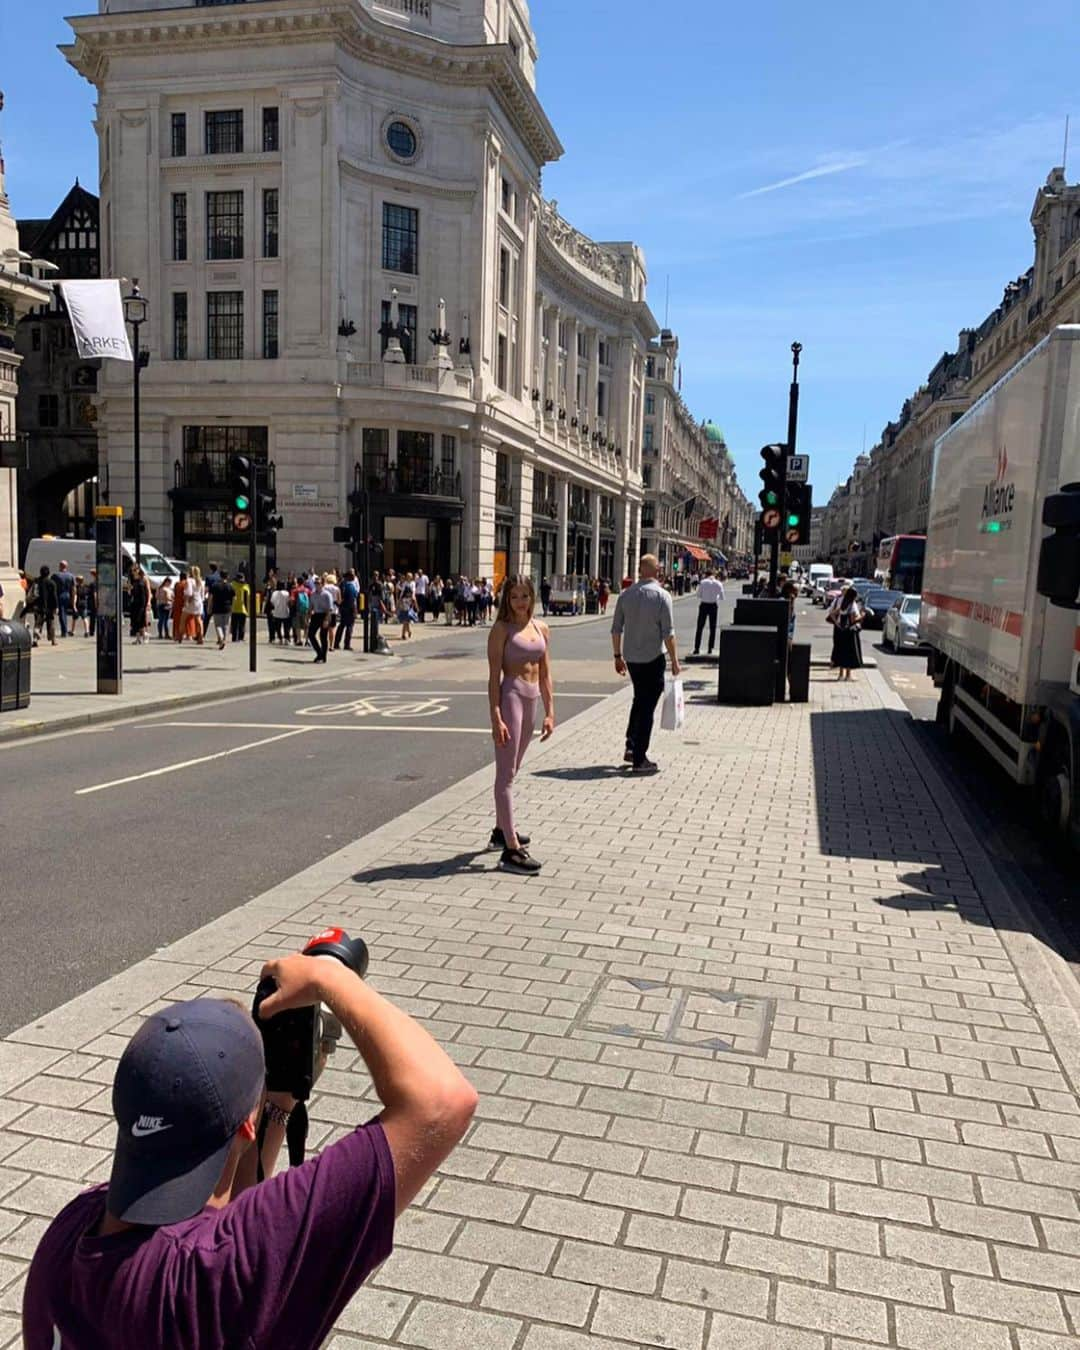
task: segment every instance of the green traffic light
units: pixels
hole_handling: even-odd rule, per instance
[[[234,499],[234,506],[237,511],[245,512],[249,510],[250,504],[250,499],[246,496],[242,494],[237,494]]]
[[[779,499],[777,493],[773,491],[766,491],[765,500],[768,507],[775,507],[778,503]]]
[[[797,528],[800,523],[800,516],[796,513],[789,513],[787,517],[787,524],[789,528]]]

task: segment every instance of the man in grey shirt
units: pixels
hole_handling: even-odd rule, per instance
[[[655,555],[645,554],[639,561],[639,581],[620,593],[616,604],[611,632],[616,672],[623,676],[628,670],[635,691],[627,727],[624,761],[631,763],[633,774],[655,774],[659,767],[647,757],[656,705],[664,690],[665,668],[664,648],[670,656],[672,676],[678,676],[682,670],[677,655],[671,595],[658,583],[659,563]]]

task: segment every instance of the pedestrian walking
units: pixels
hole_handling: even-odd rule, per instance
[[[712,655],[715,645],[719,603],[724,600],[724,588],[722,582],[710,571],[700,582],[698,588],[699,603],[694,645],[694,655],[700,655],[702,637],[707,622],[709,631],[708,642],[708,655]]]
[[[91,568],[87,588],[88,637],[95,637],[96,629],[98,609],[98,574],[96,568]]]
[[[76,584],[74,574],[70,571],[67,561],[61,560],[58,570],[53,578],[57,594],[60,637],[74,636],[74,623],[69,627],[69,618],[74,610],[75,588]]]
[[[89,636],[91,630],[89,612],[89,592],[86,580],[82,575],[77,575],[75,584],[74,617],[72,627],[73,634],[77,623],[82,623],[84,636]]]
[[[451,626],[454,620],[456,597],[456,586],[452,577],[448,576],[443,583],[443,609],[447,626]]]
[[[308,631],[308,640],[316,653],[313,663],[327,663],[329,635],[333,610],[333,596],[320,577],[315,583],[315,590],[311,600],[311,607]]]
[[[151,611],[152,599],[149,581],[142,568],[137,564],[132,566],[129,576],[130,584],[130,633],[137,645],[144,645],[148,639],[151,622]]]
[[[501,849],[499,869],[528,876],[539,872],[542,865],[527,852],[529,837],[517,831],[514,816],[512,786],[534,734],[536,702],[542,698],[544,711],[541,739],[546,741],[553,733],[555,721],[548,626],[535,619],[536,591],[530,576],[516,575],[507,579],[502,586],[498,612],[488,640],[488,691],[496,765],[494,793],[496,821],[488,846]]]
[[[597,598],[599,613],[605,616],[610,598],[611,592],[610,582],[605,579],[600,579]]]
[[[836,679],[850,681],[854,670],[862,667],[859,632],[863,617],[857,591],[853,586],[848,586],[839,598],[835,600],[826,615],[826,621],[833,626],[832,651],[830,665],[839,672]]]
[[[412,573],[407,573],[399,589],[397,601],[397,620],[402,624],[401,639],[405,640],[412,636],[412,622],[416,620],[415,601],[415,587]]]
[[[270,642],[278,641],[283,645],[288,644],[291,624],[292,601],[290,591],[284,581],[275,581],[275,587],[269,598],[268,625]]]
[[[182,613],[183,623],[183,635],[202,645],[204,641],[204,617],[206,590],[198,565],[193,565],[187,578],[184,583],[184,600]]]
[[[658,582],[659,564],[655,555],[645,554],[639,560],[639,580],[620,593],[616,603],[611,630],[615,667],[620,676],[628,672],[633,685],[634,695],[627,726],[624,760],[632,765],[632,774],[655,774],[659,767],[648,756],[656,705],[664,691],[665,663],[664,648],[670,658],[672,676],[677,677],[681,672],[674,632],[672,597]]]
[[[429,587],[429,578],[421,567],[415,579],[416,610],[420,623],[425,623],[425,616],[428,606],[427,602]]]
[[[210,608],[211,618],[217,637],[218,650],[224,650],[229,640],[236,589],[229,581],[229,572],[221,567],[218,571],[215,581],[209,587]]]
[[[549,614],[551,595],[552,589],[550,579],[546,576],[542,578],[540,588],[540,596],[543,614],[546,618]]]
[[[337,650],[343,646],[345,650],[352,650],[352,637],[358,610],[360,589],[356,576],[355,570],[350,568],[346,571],[340,587],[341,597],[339,615],[339,621],[334,640],[334,649]]]
[[[796,625],[795,603],[799,593],[799,588],[796,582],[789,579],[781,586],[780,597],[787,600],[789,608],[788,631],[788,642],[789,650],[794,640]]]
[[[443,594],[444,584],[441,576],[437,575],[430,580],[427,595],[427,607],[433,618],[433,622],[437,624],[443,612],[444,604]]]
[[[474,581],[468,584],[466,598],[466,610],[468,626],[475,626],[477,621],[480,591],[479,583]]]
[[[251,587],[247,581],[245,572],[238,571],[237,578],[232,584],[233,595],[230,618],[230,639],[235,642],[242,642],[245,638],[247,621],[253,611],[251,604]],[[228,573],[221,573],[227,578]]]
[[[171,612],[171,628],[173,641],[178,644],[182,643],[184,635],[184,619],[185,587],[189,575],[187,569],[182,569],[175,584]]]
[[[37,578],[28,592],[26,604],[33,614],[35,622],[33,640],[33,645],[37,647],[43,628],[46,632],[51,645],[57,645],[56,626],[56,618],[58,610],[58,593],[56,584],[47,565],[42,565]]]
[[[175,592],[175,588],[171,577],[166,577],[159,585],[155,594],[155,608],[157,620],[157,635],[159,639],[168,639],[170,623]]]
[[[290,610],[292,622],[292,633],[294,645],[298,647],[304,646],[307,640],[310,615],[310,595],[301,575],[290,589]]]

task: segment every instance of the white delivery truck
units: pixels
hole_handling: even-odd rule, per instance
[[[969,735],[1020,784],[1034,788],[1043,821],[1054,833],[1080,847],[1080,682],[1078,678],[1080,569],[1080,326],[1060,326],[1020,361],[936,442],[919,633],[930,649],[929,672],[941,691],[938,716],[952,736]]]

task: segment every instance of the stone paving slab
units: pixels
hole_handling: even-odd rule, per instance
[[[908,727],[906,713],[873,671],[848,686],[814,678],[809,706],[721,709],[690,681],[686,731],[658,738],[661,778],[629,780],[618,771],[625,691],[575,717],[573,734],[530,752],[519,807],[546,867],[536,879],[503,876],[479,847],[490,825],[490,770],[481,773],[0,1042],[0,1344],[15,1344],[23,1270],[49,1215],[88,1182],[106,1175],[112,1138],[108,1091],[116,1058],[142,1014],[174,997],[249,990],[266,955],[291,949],[326,922],[342,922],[372,943],[372,981],[430,1026],[478,1086],[481,1103],[471,1133],[398,1226],[396,1251],[344,1313],[330,1344],[337,1350],[391,1345],[459,1350],[743,1350],[940,1350],[1059,1350],[1080,1344],[1080,1119],[1077,994],[1069,969],[1010,896]],[[357,1057],[339,1051],[312,1106],[312,1146],[337,1138],[370,1110],[371,1085]]]

